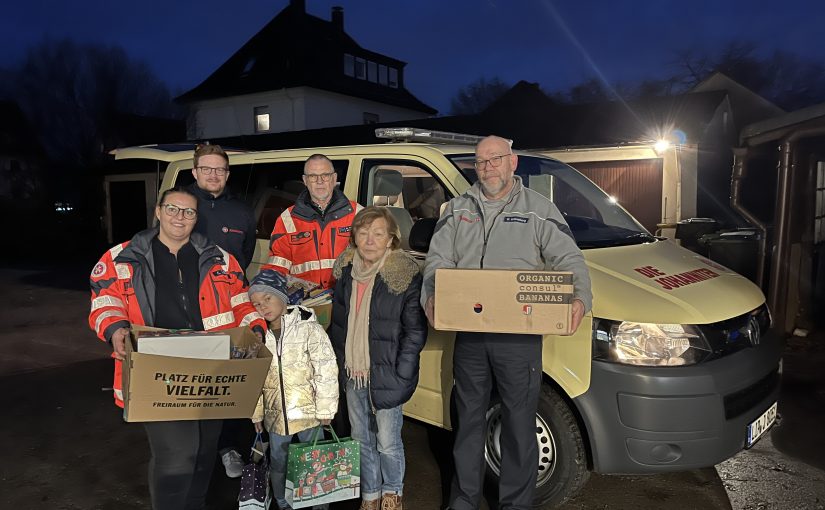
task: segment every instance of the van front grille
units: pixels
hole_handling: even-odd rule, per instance
[[[705,338],[709,343],[713,354],[705,360],[716,359],[726,356],[747,348],[758,347],[770,327],[770,315],[765,304],[751,312],[716,323],[702,325],[698,326]]]

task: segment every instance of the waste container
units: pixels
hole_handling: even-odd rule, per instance
[[[758,256],[760,232],[752,229],[740,229],[732,231],[723,231],[707,234],[699,238],[699,244],[706,246],[708,258],[721,264],[755,282],[757,274]]]
[[[707,247],[698,241],[703,236],[715,232],[719,227],[718,222],[711,218],[691,218],[679,221],[676,225],[675,238],[680,240],[682,247],[703,255],[707,256]]]

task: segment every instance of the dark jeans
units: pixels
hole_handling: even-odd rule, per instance
[[[221,420],[194,420],[184,421],[148,422],[144,424],[151,450],[148,479],[153,510],[201,510],[205,508],[205,499],[216,458],[216,447],[221,428]]]
[[[542,374],[541,337],[536,335],[469,333],[463,332],[456,335],[453,365],[455,384],[454,391],[457,420],[453,453],[455,465],[455,476],[452,484],[450,506],[456,510],[474,510],[479,508],[485,472],[484,455],[486,416],[494,379],[501,402],[501,471],[499,487],[500,510],[531,509],[538,467],[538,451],[536,438],[535,419]]]

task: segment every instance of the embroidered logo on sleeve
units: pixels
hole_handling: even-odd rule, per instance
[[[98,262],[94,267],[91,274],[91,278],[99,278],[106,273],[107,267],[104,262]]]

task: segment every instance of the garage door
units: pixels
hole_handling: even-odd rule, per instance
[[[641,160],[613,161],[572,163],[570,164],[581,172],[614,198],[653,234],[656,230],[656,224],[661,222],[662,204],[663,167],[661,159],[645,159]]]

